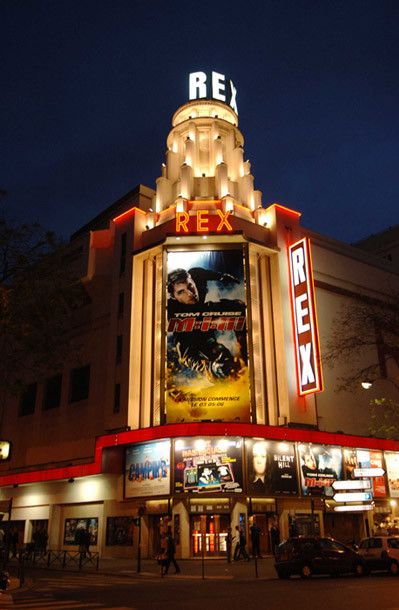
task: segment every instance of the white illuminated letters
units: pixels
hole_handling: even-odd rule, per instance
[[[232,80],[228,81],[230,82],[231,96],[230,105],[236,113],[237,115],[238,113],[238,112],[236,100],[237,90],[234,86]]]
[[[198,72],[190,73],[189,78],[189,98],[190,100],[210,98],[229,104],[234,111],[238,114],[237,103],[237,91],[231,79],[226,79],[225,75],[214,71],[209,75],[199,70]]]
[[[189,99],[192,100],[200,98],[206,98],[207,94],[206,81],[207,77],[204,72],[194,72],[189,75]]]
[[[292,306],[294,322],[298,389],[299,395],[304,395],[322,390],[322,382],[318,335],[314,301],[314,292],[309,240],[305,238],[289,247],[289,255],[291,286]]]
[[[225,88],[225,76],[216,72],[212,72],[212,97],[217,100],[225,102],[226,101]]]

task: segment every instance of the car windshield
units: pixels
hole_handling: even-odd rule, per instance
[[[399,549],[399,538],[392,538],[388,539],[388,545],[390,548]]]

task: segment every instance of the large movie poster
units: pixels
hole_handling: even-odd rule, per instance
[[[250,421],[250,400],[246,326],[246,301],[244,277],[243,250],[189,251],[170,251],[167,255],[167,334],[165,394],[166,419],[168,423],[188,421],[215,420],[232,421]]]
[[[390,497],[399,497],[399,452],[391,452],[385,451],[384,454],[387,472],[388,483],[389,487]]]
[[[277,495],[298,495],[297,463],[294,443],[269,440],[246,439],[246,448],[248,493],[254,496]]]
[[[243,492],[242,459],[242,439],[233,437],[191,438],[176,439],[175,444],[175,462],[174,469],[175,493],[188,492],[198,493],[211,492],[235,492],[239,493]]]
[[[132,497],[158,495],[165,495],[170,493],[170,440],[163,440],[158,442],[151,442],[129,446],[126,450],[125,494],[125,497]]]
[[[309,489],[316,487],[331,487],[334,481],[342,479],[342,454],[341,447],[305,443],[298,445],[298,451],[300,463],[301,483],[303,495],[310,495]]]
[[[374,450],[348,448],[343,450],[344,460],[344,473],[345,479],[354,479],[354,468],[384,468],[383,463],[383,456],[382,451]],[[385,476],[371,477],[374,497],[385,497],[387,494]]]

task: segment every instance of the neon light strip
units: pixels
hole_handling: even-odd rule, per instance
[[[277,440],[342,446],[347,447],[393,451],[399,451],[399,441],[381,439],[350,435],[332,433],[282,427],[252,424],[218,423],[199,423],[173,424],[101,436],[96,439],[94,462],[80,465],[10,474],[0,475],[0,486],[5,486],[66,479],[101,474],[102,470],[102,452],[104,448],[113,447],[166,438],[173,438],[197,436],[229,436],[254,437]]]

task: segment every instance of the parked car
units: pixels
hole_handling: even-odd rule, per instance
[[[399,575],[399,536],[375,536],[361,540],[358,551],[363,558],[369,571],[374,571],[383,570],[393,575]]]
[[[336,575],[346,573],[353,573],[360,577],[367,572],[365,561],[359,553],[347,546],[331,538],[311,536],[303,537],[299,536],[289,538],[277,547],[275,558],[275,568],[279,578],[288,578],[292,575],[299,575],[303,578],[309,578],[314,574],[327,574]]]

